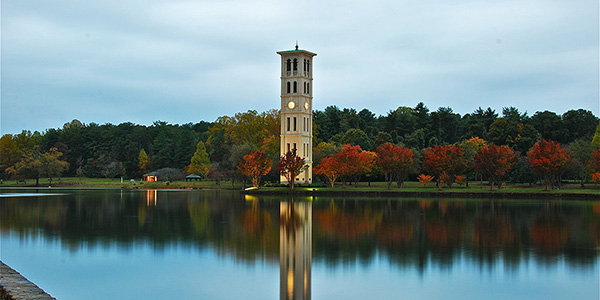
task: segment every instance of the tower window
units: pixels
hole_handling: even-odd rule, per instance
[[[287,85],[287,93],[289,94],[291,90],[291,84],[288,80]]]
[[[294,131],[297,131],[297,119],[295,116],[293,119],[294,123],[293,121],[293,127]]]
[[[287,117],[287,131],[290,131],[291,119],[290,117]]]
[[[291,71],[291,59],[287,59],[286,65],[286,69],[287,71]]]
[[[306,65],[306,71],[309,72],[310,72],[310,60],[307,60]]]
[[[296,59],[294,59],[293,62],[293,70],[296,71],[297,71],[298,64],[298,60]]]
[[[306,86],[306,93],[309,94],[310,94],[310,83],[307,83]]]
[[[304,90],[303,90],[306,95],[307,92],[307,84],[308,83],[304,82]]]
[[[297,93],[297,83],[295,80],[293,83],[293,93]]]
[[[303,63],[304,61],[303,70],[306,71],[307,71],[307,61],[305,58],[304,60]]]

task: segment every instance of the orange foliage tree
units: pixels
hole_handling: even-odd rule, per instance
[[[397,182],[398,187],[403,186],[404,181],[413,162],[413,152],[409,149],[397,146],[391,143],[386,143],[386,144],[379,146],[376,151],[376,164],[381,169],[385,176],[387,183],[387,188],[389,189],[393,181]]]
[[[291,189],[294,190],[295,179],[301,172],[305,165],[305,160],[302,158],[296,155],[296,150],[295,148],[291,150],[293,151],[289,151],[281,157],[279,162],[277,165],[277,170],[279,171],[280,175],[285,177],[289,184]]]
[[[597,148],[592,151],[592,159],[590,162],[590,168],[592,171],[593,172],[600,172],[600,147],[598,148]]]
[[[455,176],[465,171],[467,166],[466,160],[464,157],[462,148],[454,145],[445,145],[443,146],[436,146],[429,148],[423,149],[423,169],[437,178],[438,186],[441,181],[441,177],[446,178],[443,182],[447,184],[450,188],[455,179]]]
[[[333,156],[338,164],[338,167],[340,171],[340,176],[344,179],[344,185],[346,181],[353,181],[358,182],[361,176],[371,172],[374,166],[374,155],[367,151],[363,151],[359,145],[353,146],[347,144],[342,147],[342,149]]]
[[[600,148],[596,148],[596,149],[592,151],[592,159],[590,162],[590,169],[594,172],[592,175],[592,180],[595,182],[600,182]]]
[[[473,157],[474,161],[473,167],[475,171],[483,176],[487,177],[490,182],[490,190],[493,190],[494,183],[498,183],[506,174],[509,171],[514,167],[518,159],[518,155],[511,149],[505,145],[498,146],[491,144],[493,145],[486,146],[480,149]]]
[[[238,166],[238,168],[243,175],[248,176],[251,180],[254,187],[260,187],[260,179],[265,175],[270,172],[272,164],[272,160],[265,155],[262,151],[256,151],[248,154],[244,155],[242,160]]]
[[[340,171],[338,163],[333,155],[332,157],[326,157],[322,159],[318,166],[313,169],[314,173],[316,174],[325,176],[329,181],[331,187],[334,187],[335,182],[340,175]]]
[[[559,143],[542,139],[534,145],[528,153],[528,162],[533,171],[539,176],[541,177],[544,182],[546,190],[547,188],[555,183],[566,170],[569,166],[571,160],[565,149],[561,147]]]
[[[420,181],[418,182],[422,184],[425,186],[435,178],[431,175],[421,174],[416,178]]]

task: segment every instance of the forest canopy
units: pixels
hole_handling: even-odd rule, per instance
[[[63,176],[110,177],[139,178],[144,172],[166,168],[188,170],[192,157],[196,154],[198,142],[202,142],[212,165],[209,175],[229,174],[233,176],[241,176],[237,167],[245,155],[259,150],[272,160],[273,168],[264,180],[279,181],[275,165],[279,160],[279,139],[280,131],[279,111],[272,110],[261,113],[251,110],[230,116],[223,116],[212,122],[203,121],[178,125],[156,120],[151,126],[128,123],[99,125],[95,123],[85,124],[76,119],[64,124],[62,128],[48,129],[42,133],[25,130],[18,134],[6,134],[0,138],[0,167],[2,179],[14,178],[16,174],[7,172],[35,150],[45,154],[52,149],[61,153],[59,159],[69,164]],[[317,166],[321,159],[338,151],[344,144],[355,145],[366,151],[374,151],[387,142],[410,149],[416,154],[429,147],[459,144],[476,136],[489,144],[508,147],[523,156],[541,139],[554,141],[563,145],[572,153],[592,142],[594,135],[598,135],[599,118],[590,111],[582,109],[570,110],[561,115],[550,111],[537,111],[532,116],[513,107],[507,107],[498,112],[490,108],[477,108],[471,113],[460,115],[447,106],[431,112],[422,101],[414,107],[401,106],[379,117],[367,109],[341,108],[331,106],[313,112],[313,138],[314,155],[313,166]],[[144,169],[140,168],[140,157],[144,157]],[[573,171],[571,176],[576,177],[577,172]]]

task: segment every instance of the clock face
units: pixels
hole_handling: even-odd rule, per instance
[[[308,102],[306,102],[304,103],[304,107],[307,111],[309,108],[310,107]]]
[[[295,103],[294,101],[290,101],[288,104],[288,108],[290,109],[294,109],[296,104]]]

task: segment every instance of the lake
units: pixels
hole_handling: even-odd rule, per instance
[[[59,300],[78,299],[447,299],[599,299],[600,263],[600,203],[567,201],[377,198],[351,197],[305,197],[245,196],[237,191],[215,190],[118,190],[0,189],[0,259]]]

